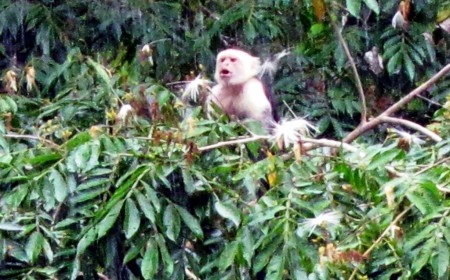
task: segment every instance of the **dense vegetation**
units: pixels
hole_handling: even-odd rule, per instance
[[[450,39],[449,33],[450,1],[438,0],[364,0],[172,1],[116,0],[103,1],[1,0],[0,5],[0,71],[3,78],[0,93],[0,279],[449,279],[450,249],[450,146],[449,137],[450,110]],[[286,119],[301,115],[318,127],[313,139],[308,137],[280,151],[273,139],[259,139],[248,130],[253,124],[233,122],[220,115],[208,116],[200,102],[187,102],[182,98],[183,86],[199,74],[212,79],[215,53],[227,47],[240,47],[264,59],[287,49],[291,53],[280,59],[273,86],[279,102],[279,110]],[[123,114],[130,104],[135,114]]]

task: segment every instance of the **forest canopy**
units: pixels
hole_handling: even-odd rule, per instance
[[[0,1],[0,255],[0,279],[414,279],[449,279],[450,241],[450,0],[361,0],[166,1],[116,0],[100,1],[4,0]],[[214,82],[215,57],[220,51],[230,48],[243,49],[271,67],[268,87],[273,90],[282,124],[299,119],[305,126],[302,132],[269,135],[261,133],[261,124],[235,119],[205,104]]]

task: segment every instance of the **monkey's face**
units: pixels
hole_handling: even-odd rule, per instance
[[[250,79],[258,74],[260,70],[260,63],[259,58],[251,56],[247,53],[239,50],[232,49],[228,49],[219,53],[217,57],[216,66],[215,78],[218,83],[226,85],[239,85],[244,83]]]

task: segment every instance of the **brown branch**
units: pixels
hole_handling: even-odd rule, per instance
[[[334,29],[349,61],[352,69],[356,84],[357,89],[359,94],[359,100],[361,107],[361,124],[362,124],[366,123],[367,119],[367,111],[365,98],[364,91],[361,80],[359,76],[355,61],[354,60],[351,54],[348,46],[345,40],[342,35],[341,31],[334,20],[330,21],[332,22]]]
[[[436,142],[439,142],[443,140],[440,136],[424,127],[418,124],[408,120],[397,118],[390,117],[386,116],[380,116],[380,120],[385,123],[389,123],[402,125],[418,131],[427,136]]]
[[[47,139],[32,135],[28,135],[12,134],[0,134],[0,137],[10,138],[17,139],[26,139],[37,140],[44,143],[48,144],[51,148],[56,149],[60,149],[60,146],[53,142]]]
[[[450,71],[450,64],[448,64],[437,73],[428,80],[405,96],[397,102],[391,106],[385,111],[378,116],[372,119],[365,123],[364,122],[360,123],[357,128],[347,135],[342,141],[346,143],[350,143],[358,137],[367,131],[373,128],[387,119],[384,117],[388,117],[399,110],[403,106],[411,101],[415,97],[422,92],[435,83],[442,77]]]

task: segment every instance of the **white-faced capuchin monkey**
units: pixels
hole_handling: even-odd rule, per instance
[[[211,100],[216,104],[230,117],[236,117],[241,120],[246,119],[253,119],[261,122],[264,127],[270,131],[279,119],[274,104],[274,99],[268,87],[261,82],[257,77],[261,70],[261,63],[259,58],[255,57],[244,51],[233,49],[228,49],[221,52],[217,55],[215,75],[215,80],[219,83],[212,88]]]

